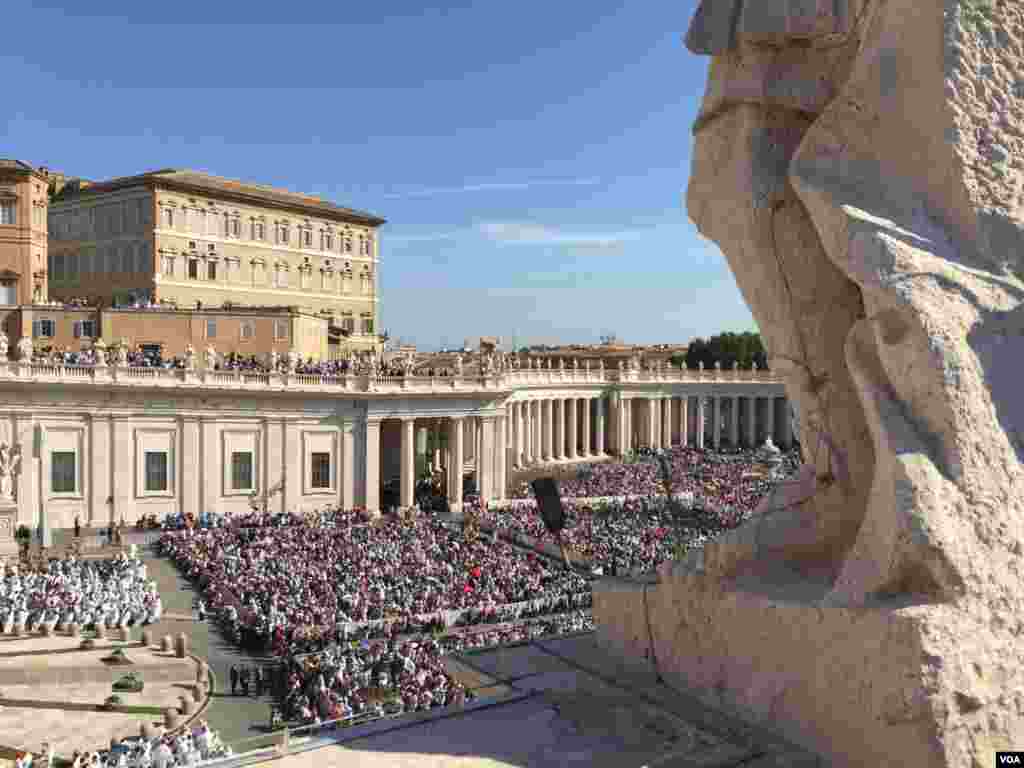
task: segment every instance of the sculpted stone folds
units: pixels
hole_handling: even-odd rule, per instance
[[[670,665],[689,684],[708,685],[844,765],[903,765],[926,759],[948,766],[984,765],[996,751],[1024,742],[1024,635],[1016,617],[1024,614],[1024,473],[1024,400],[1018,392],[1024,352],[1024,7],[1015,2],[976,3],[965,0],[703,0],[686,39],[691,51],[712,56],[702,110],[697,118],[687,208],[702,234],[718,242],[761,329],[766,347],[796,409],[807,468],[796,481],[774,494],[752,521],[662,572],[664,594],[651,598],[655,638],[673,638]],[[733,609],[747,603],[751,633],[761,638],[762,665],[755,671],[741,665],[741,639],[727,639]],[[847,676],[813,666],[849,640],[851,653],[868,653]],[[752,597],[770,583],[794,613],[785,622],[767,597]],[[815,606],[803,628],[799,602]],[[853,616],[871,617],[850,630]]]

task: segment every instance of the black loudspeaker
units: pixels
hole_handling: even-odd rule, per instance
[[[552,477],[534,479],[531,484],[537,501],[540,514],[549,532],[556,534],[564,528],[565,516],[557,483]]]

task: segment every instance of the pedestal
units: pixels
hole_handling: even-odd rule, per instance
[[[13,499],[0,499],[0,557],[18,556],[18,544],[14,537],[17,526],[17,505]]]

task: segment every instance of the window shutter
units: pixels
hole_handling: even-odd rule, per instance
[[[32,332],[34,337],[38,337],[41,335],[40,322],[39,320],[33,320],[32,325]]]
[[[82,332],[82,321],[73,321],[73,332],[74,338],[81,338]]]

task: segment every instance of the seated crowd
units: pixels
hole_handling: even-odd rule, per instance
[[[21,627],[31,632],[42,628],[61,629],[74,623],[83,628],[100,627],[124,627],[158,621],[162,614],[162,603],[154,582],[147,580],[146,567],[140,560],[131,558],[122,553],[116,559],[80,561],[71,555],[50,562],[46,572],[21,572],[17,567],[9,568],[0,585],[0,620],[5,635]]]
[[[577,476],[559,482],[566,519],[561,540],[600,573],[620,574],[653,571],[659,563],[677,556],[680,549],[702,546],[706,541],[746,520],[760,501],[780,479],[795,474],[799,463],[795,450],[781,455],[778,467],[770,468],[759,464],[759,451],[716,453],[687,448],[674,448],[656,457],[635,462],[586,465],[580,468]],[[501,509],[480,510],[481,522],[507,534],[528,536],[541,541],[555,542],[537,511],[530,486],[524,483],[514,495],[525,500]],[[665,470],[667,466],[674,499],[665,495]],[[607,501],[588,504],[577,498],[612,497]]]
[[[503,542],[467,541],[460,531],[422,517],[409,522],[383,520],[366,525],[355,511],[334,511],[313,517],[249,516],[223,528],[164,534],[159,545],[191,579],[198,581],[206,604],[236,629],[239,641],[284,653],[295,647],[319,646],[362,634],[391,635],[420,631],[434,624],[500,620],[502,604],[517,603],[519,612],[550,613],[582,606],[590,591],[584,578],[532,553],[524,553]]]
[[[217,733],[211,729],[203,719],[194,728],[186,728],[172,737],[161,727],[159,732],[154,738],[135,737],[123,739],[109,749],[84,753],[74,752],[70,768],[192,768],[233,756],[231,748],[223,743]]]

